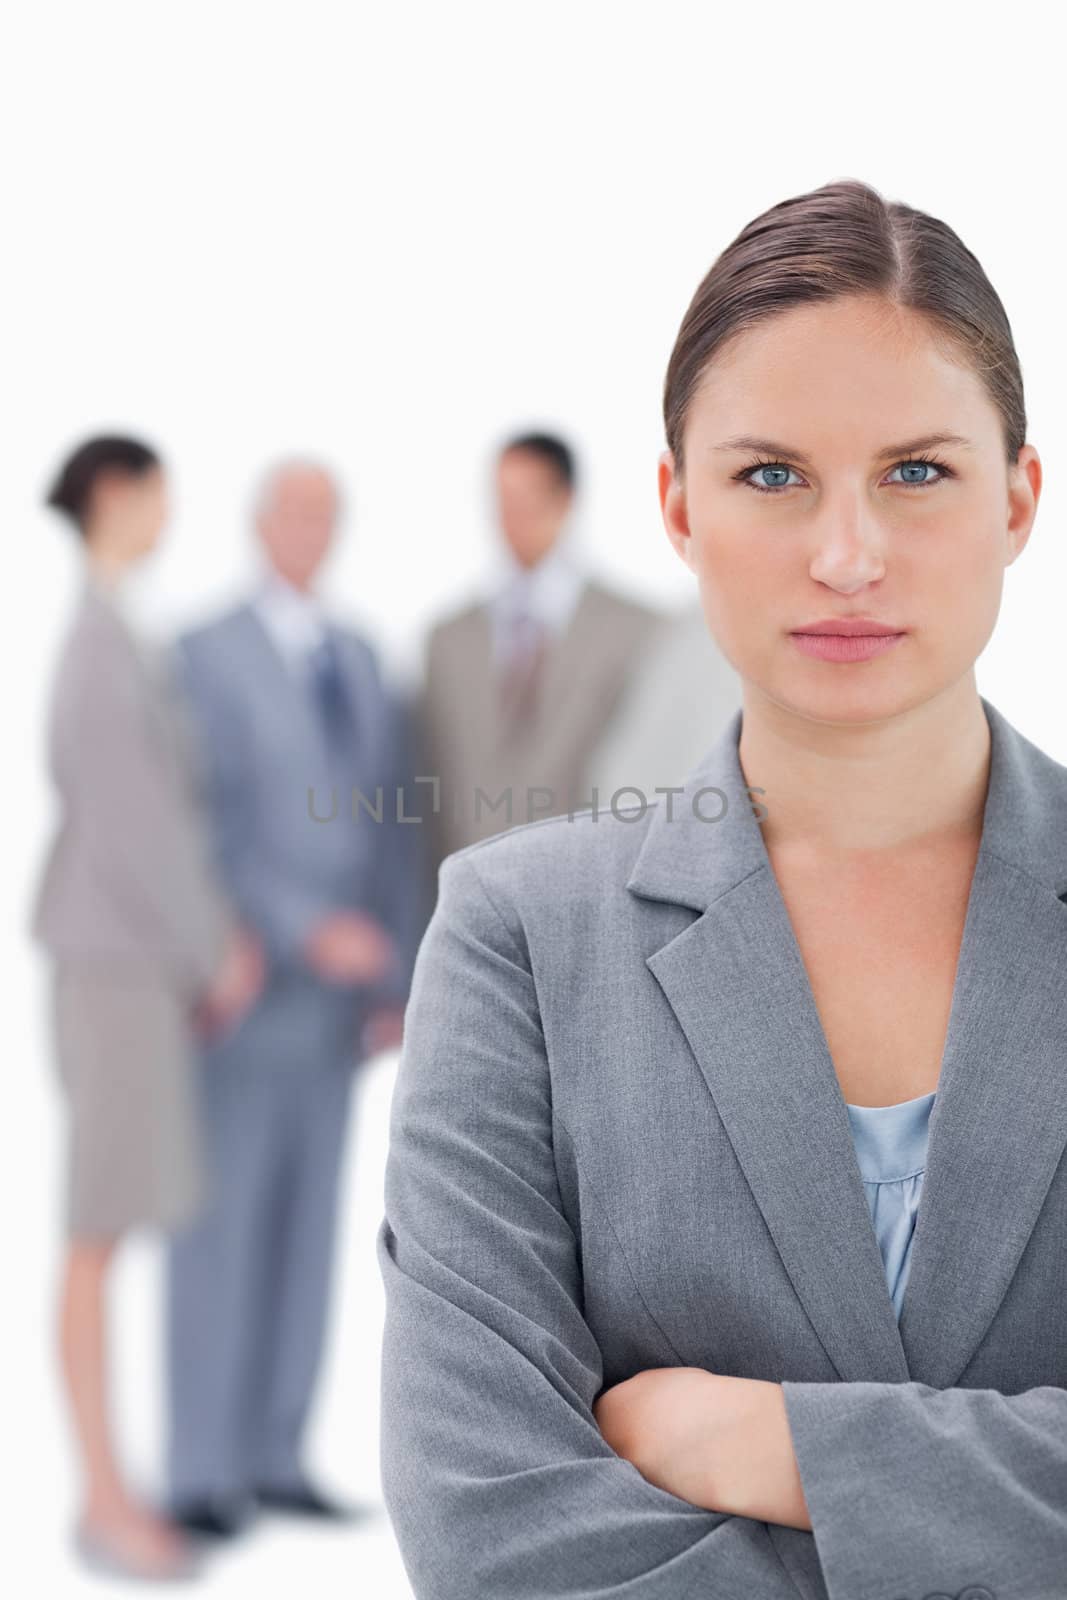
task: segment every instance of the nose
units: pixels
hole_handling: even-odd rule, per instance
[[[835,495],[830,495],[816,513],[813,533],[814,547],[810,565],[811,576],[817,581],[845,593],[850,593],[883,577],[886,569],[886,535],[874,512],[860,492],[846,489]]]

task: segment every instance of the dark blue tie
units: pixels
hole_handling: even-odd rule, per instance
[[[330,761],[335,762],[351,756],[354,738],[354,721],[351,704],[335,639],[328,631],[311,652],[308,659],[312,690],[322,726]]]

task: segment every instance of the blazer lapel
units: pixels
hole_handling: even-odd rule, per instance
[[[384,776],[393,776],[386,769],[388,737],[389,691],[374,669],[373,659],[357,636],[330,622],[330,631],[336,645],[344,676],[354,735],[353,764],[378,779]],[[395,803],[395,795],[385,792],[385,815],[389,815]],[[367,798],[376,803],[374,793]]]
[[[271,707],[271,722],[277,727],[279,739],[291,750],[291,771],[298,775],[309,796],[308,804],[324,814],[330,808],[330,795],[321,788],[324,754],[322,737],[311,700],[278,650],[254,604],[249,601],[240,605],[234,613],[232,625],[235,629],[236,649],[243,655],[253,692]]]
[[[939,1387],[955,1385],[987,1331],[1008,1289],[1067,1143],[1067,908],[1060,896],[1067,893],[1067,772],[1025,739],[985,701],[991,728],[991,767],[981,845],[970,895],[937,1093],[931,1117],[926,1169],[899,1328],[912,1378]]]
[[[1056,893],[1067,886],[1067,774],[983,701],[992,737],[989,787],[930,1136],[926,1174],[901,1321],[897,1324],[853,1146],[847,1112],[795,935],[767,853],[737,754],[743,712],[737,712],[681,793],[655,812],[626,887],[641,897],[688,905],[701,915],[646,959],[690,1045],[777,1250],[828,1358],[844,1381],[923,1381],[945,1387],[957,1378],[996,1313],[1067,1142],[1067,909]]]
[[[288,665],[279,652],[253,601],[246,601],[236,609],[233,620],[256,675],[264,690],[274,703],[284,706],[283,715],[291,717],[298,709],[306,718],[309,708],[307,699],[301,692]]]
[[[541,701],[542,715],[553,721],[579,698],[590,671],[598,659],[597,639],[595,634],[597,591],[589,581],[584,581],[566,626],[552,642],[546,659]]]

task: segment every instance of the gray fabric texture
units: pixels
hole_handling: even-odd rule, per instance
[[[779,1600],[1052,1600],[1067,1593],[1067,848],[1067,772],[982,699],[992,738],[990,779],[946,1039],[907,1296],[896,1322],[841,1095],[800,953],[738,762],[739,710],[680,793],[625,813],[539,821],[454,852],[441,867],[437,907],[418,954],[392,1108],[384,1209],[376,1244],[387,1300],[381,1379],[382,1486],[418,1600]],[[651,1484],[603,1440],[590,1409],[600,1390],[646,1368],[678,1364],[782,1383],[813,1531],[699,1509]]]

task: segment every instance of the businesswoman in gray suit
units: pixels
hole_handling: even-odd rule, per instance
[[[523,826],[448,856],[415,971],[395,1092],[378,1257],[387,1295],[382,1377],[382,1485],[419,1600],[672,1600],[711,1595],[737,1600],[1054,1600],[1067,1590],[1067,772],[976,691],[975,664],[995,625],[1006,571],[1027,543],[1042,484],[1008,318],[978,261],[945,223],[847,181],[778,204],[748,225],[711,266],[685,315],[667,368],[659,491],[669,543],[695,574],[709,630],[742,679],[742,705],[684,784],[653,796],[600,797],[599,809]]]
[[[212,879],[188,764],[192,751],[161,668],[130,626],[122,605],[123,579],[159,541],[167,511],[167,482],[155,450],[133,438],[106,436],[88,440],[64,462],[47,500],[73,523],[82,540],[85,579],[52,686],[49,738],[50,768],[60,800],[60,817],[36,898],[32,929],[53,960],[52,1021],[57,1066],[68,1104],[67,1248],[61,1287],[60,1344],[67,1394],[85,1476],[84,1504],[75,1532],[77,1549],[93,1565],[128,1576],[165,1579],[188,1570],[191,1560],[177,1531],[130,1492],[115,1457],[107,1415],[104,1291],[117,1243],[135,1227],[175,1228],[200,1209],[206,1179],[189,1049],[191,1028],[225,1028],[252,1002],[262,966],[256,943],[235,924]]]

